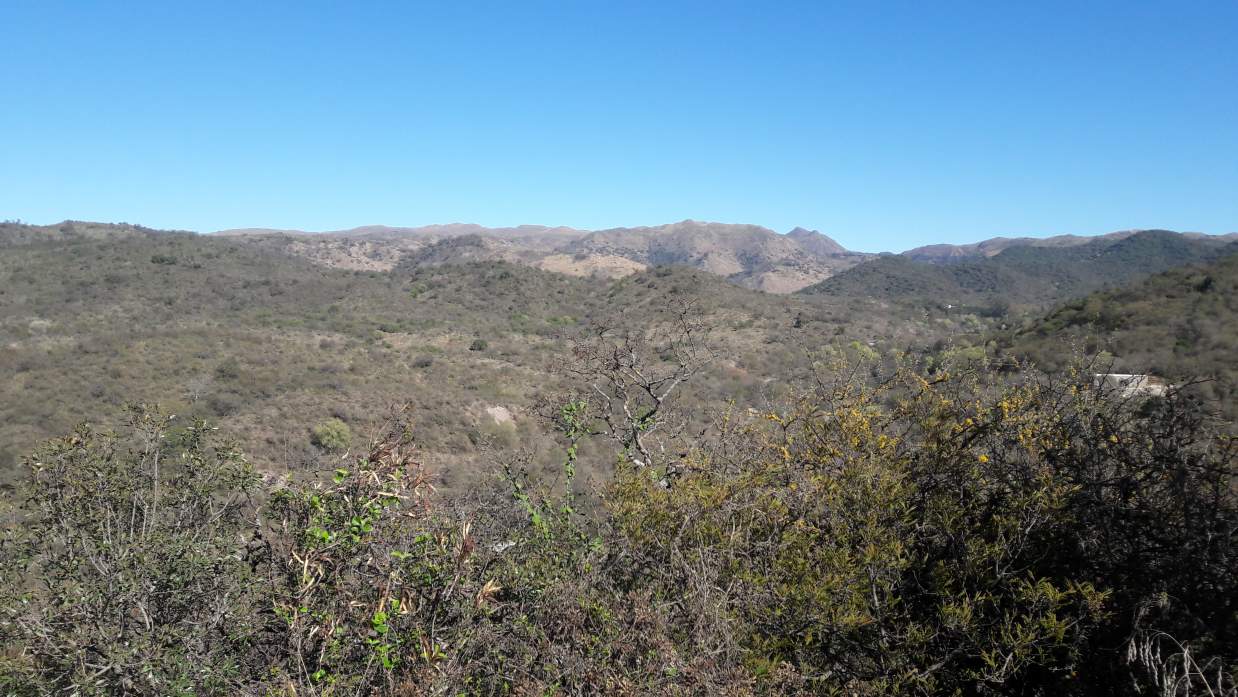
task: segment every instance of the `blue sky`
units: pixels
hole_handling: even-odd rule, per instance
[[[1007,235],[1091,234],[1142,226],[1223,233],[1238,230],[1238,2],[794,2],[322,3],[31,2],[0,2],[0,216],[47,224],[66,218],[129,222],[202,231],[247,226],[331,229],[374,223],[406,225],[461,221],[495,225],[531,223],[595,228],[663,223],[687,218],[821,229],[852,249],[879,250]]]

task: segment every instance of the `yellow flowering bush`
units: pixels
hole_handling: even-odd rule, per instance
[[[620,472],[609,499],[618,533],[661,588],[669,607],[716,616],[712,633],[729,641],[725,648],[771,690],[850,694],[1002,693],[1031,683],[1051,692],[1087,691],[1079,672],[1111,673],[1123,666],[1096,663],[1098,647],[1131,632],[1130,609],[1158,585],[1113,572],[1135,561],[1128,555],[1085,557],[1123,514],[1113,484],[1125,480],[1131,492],[1155,485],[1144,470],[1177,466],[1179,477],[1202,476],[1198,484],[1218,485],[1207,473],[1224,455],[1182,440],[1172,454],[1145,436],[1129,406],[1076,381],[1068,386],[1044,378],[1016,383],[983,371],[928,374],[902,366],[876,389],[853,382],[820,385],[786,406],[736,428],[747,446],[738,457],[701,449],[669,488],[647,470],[629,468]],[[1152,414],[1155,423],[1189,432],[1179,413]],[[1210,572],[1218,578],[1234,561],[1217,554]],[[1208,532],[1183,528],[1175,534],[1183,541]],[[1232,536],[1233,496],[1222,508]],[[1133,448],[1122,457],[1114,457],[1114,444]]]

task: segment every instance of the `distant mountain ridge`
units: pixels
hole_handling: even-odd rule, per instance
[[[804,248],[820,255],[838,255],[851,253],[840,244],[831,238],[816,230],[810,230],[800,227],[796,227],[787,233],[787,237],[796,241]]]
[[[1228,419],[1238,418],[1238,282],[1238,242],[1231,242],[1210,262],[1180,266],[1134,282],[1084,296],[1057,306],[1042,316],[993,335],[997,355],[1033,361],[1049,371],[1063,369],[1074,357],[1061,348],[1072,345],[1090,352],[1103,350],[1111,353],[1114,371],[1157,375],[1178,383],[1203,379],[1195,388],[1220,408]]]
[[[701,269],[730,279],[742,285],[773,292],[789,292],[855,265],[871,255],[849,253],[828,237],[813,232],[815,239],[799,235],[781,235],[767,228],[755,225],[737,225],[686,220],[678,223],[651,227],[619,228],[594,232],[572,242],[563,249],[565,253],[585,256],[602,255],[630,259],[646,266],[678,265]]]
[[[536,225],[525,225],[493,228],[471,223],[447,223],[412,227],[379,225],[366,225],[347,229],[320,231],[308,231],[296,229],[264,228],[237,228],[217,231],[209,234],[224,236],[265,235],[272,234],[371,237],[387,237],[424,235],[444,237],[477,234],[491,236],[527,236],[544,234],[581,235],[589,232],[568,227],[555,227]]]
[[[465,223],[402,227],[371,225],[321,233],[263,228],[229,229],[212,234],[279,250],[324,266],[364,271],[388,271],[401,264],[439,265],[503,260],[570,275],[618,278],[656,266],[684,266],[710,272],[743,286],[774,293],[807,292],[903,299],[936,294],[960,302],[978,302],[997,294],[1009,295],[1017,302],[1043,302],[1094,289],[1097,279],[1116,282],[1203,258],[1185,251],[1183,246],[1202,249],[1238,239],[1238,234],[1218,236],[1162,231],[1121,231],[1093,237],[1067,235],[1045,238],[994,238],[964,245],[925,245],[894,256],[852,252],[825,234],[798,226],[785,234],[757,225],[688,220],[663,225],[596,230],[534,225],[492,228]],[[0,224],[0,245],[83,239],[112,239],[159,232],[138,226],[67,221],[56,225]],[[1129,254],[1123,262],[1110,257],[1124,249]],[[1139,237],[1143,246],[1121,244]],[[1151,239],[1160,239],[1159,248],[1148,247]]]
[[[994,256],[1009,248],[1019,246],[1058,248],[1082,246],[1099,241],[1118,241],[1141,232],[1150,232],[1154,230],[1126,230],[1096,236],[1060,235],[1043,238],[1023,237],[996,237],[973,243],[957,245],[949,244],[936,244],[923,246],[904,251],[901,255],[920,261],[940,263],[948,263],[965,259]],[[1222,235],[1205,235],[1201,233],[1176,233],[1192,239],[1207,239],[1238,240],[1238,233],[1230,233]]]
[[[992,255],[975,255],[946,262],[920,260],[910,255],[884,255],[801,290],[803,294],[851,297],[874,297],[899,302],[927,305],[983,306],[1000,301],[1018,304],[1039,304],[1055,302],[1187,264],[1208,262],[1238,249],[1234,236],[1210,237],[1155,230],[1092,237],[1082,244],[1050,245],[1011,245]]]
[[[686,220],[666,225],[586,231],[568,227],[524,226],[493,229],[471,224],[453,224],[416,227],[369,226],[319,233],[261,228],[226,230],[214,234],[271,240],[279,238],[289,251],[327,265],[361,269],[391,268],[402,261],[429,264],[489,260],[512,261],[571,275],[617,278],[653,266],[677,265],[706,270],[748,287],[778,293],[788,293],[821,280],[868,259],[873,255],[850,252],[823,233],[798,228],[785,235],[761,226]]]

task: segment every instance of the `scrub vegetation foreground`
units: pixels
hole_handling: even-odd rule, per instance
[[[510,260],[448,256],[478,247],[454,240],[393,259],[390,270],[334,268],[288,251],[318,238],[170,234],[124,226],[66,224],[51,230],[0,224],[0,517],[0,695],[779,695],[1235,695],[1238,691],[1238,485],[1235,481],[1237,243],[1150,231],[1061,250],[1014,245],[991,258],[945,263],[871,258],[793,296],[743,288],[709,270],[655,266],[617,279],[575,278]],[[1054,268],[1050,286],[1018,281]]]
[[[824,363],[769,408],[722,410],[699,432],[674,411],[675,396],[703,360],[699,327],[682,321],[644,335],[600,336],[576,348],[584,367],[576,392],[542,410],[561,443],[561,472],[530,475],[518,457],[506,460],[501,477],[463,493],[436,494],[409,433],[418,413],[397,409],[367,453],[318,478],[260,477],[222,431],[134,406],[127,426],[105,432],[86,427],[47,443],[30,456],[4,544],[0,609],[0,693],[16,695],[698,694],[983,695],[1234,694],[1238,654],[1235,441],[1182,392],[1154,398],[1111,392],[1078,365],[1053,374],[994,372],[981,361]],[[585,444],[610,450],[615,466],[606,480],[585,486],[574,477],[578,452]]]

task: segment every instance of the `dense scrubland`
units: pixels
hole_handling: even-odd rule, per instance
[[[1232,254],[1209,264],[1191,264],[1121,287],[1097,293],[1062,304],[1045,315],[995,336],[996,353],[1029,359],[1048,370],[1059,370],[1065,365],[1069,352],[1061,350],[1064,345],[1104,355],[1116,372],[1159,374],[1180,382],[1201,380],[1195,389],[1209,404],[1221,410],[1232,424],[1238,417],[1238,254]]]
[[[1021,380],[945,364],[932,373],[895,365],[874,388],[867,379],[839,380],[836,365],[768,411],[728,413],[705,432],[670,437],[684,451],[664,453],[635,441],[664,423],[641,408],[627,421],[604,400],[567,402],[554,414],[564,453],[560,477],[532,479],[516,460],[494,481],[464,495],[436,496],[414,446],[415,413],[395,413],[384,438],[324,476],[297,481],[263,479],[217,429],[141,410],[115,432],[82,428],[35,451],[14,526],[4,544],[1,686],[11,694],[687,694],[1133,694],[1234,693],[1236,611],[1234,440],[1216,431],[1186,400],[1121,401],[1070,370],[1061,378],[1025,373]],[[592,438],[608,443],[618,465],[604,483],[581,493],[574,485],[578,447]],[[604,377],[597,384],[614,401],[623,389]]]
[[[768,296],[695,269],[657,267],[616,280],[566,276],[500,260],[426,265],[409,258],[385,272],[329,268],[286,250],[286,242],[74,225],[49,238],[9,225],[0,238],[0,451],[4,528],[0,573],[0,694],[525,694],[1170,695],[1238,693],[1238,568],[1233,395],[1235,263],[1229,247],[1159,234],[1129,236],[1096,250],[1096,262],[1058,271],[1076,280],[1010,298],[913,284],[896,293],[858,294],[853,274],[881,276],[890,290],[907,278],[976,277],[956,264],[871,260],[797,296]],[[1094,372],[1156,372],[1176,385],[1163,398],[1111,390]],[[972,268],[1036,268],[1017,245]],[[1113,256],[1126,260],[1124,286],[1099,289]]]

